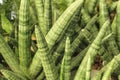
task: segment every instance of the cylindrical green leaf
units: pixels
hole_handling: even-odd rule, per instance
[[[7,80],[28,80],[26,78],[19,74],[15,73],[11,71],[2,69],[1,72],[5,77]]]
[[[67,29],[67,26],[73,16],[77,11],[79,9],[82,7],[84,0],[78,0],[74,2],[64,11],[64,12],[54,24],[53,26],[45,37],[48,44],[49,49],[53,48],[53,47],[55,44],[57,40],[65,29]]]
[[[18,39],[19,37],[18,41],[19,47],[18,45],[19,49],[19,53],[20,67],[22,71],[26,73],[27,68],[28,68],[31,61],[31,55],[30,51],[31,43],[31,36],[30,29],[31,29],[29,25],[29,0],[21,0],[20,8],[19,13],[19,31],[18,35],[19,33]]]
[[[38,22],[40,29],[41,27],[42,32],[44,35],[44,37],[47,33],[47,27],[45,26],[44,17],[44,9],[43,0],[33,0],[35,1],[35,5],[37,12]],[[47,1],[48,1],[49,0],[47,0]]]
[[[19,65],[19,61],[16,54],[13,52],[9,46],[5,41],[2,35],[0,33],[0,52],[3,57],[11,69],[16,72],[20,72]]]
[[[71,52],[70,46],[70,42],[69,37],[67,37],[66,42],[65,48],[65,52],[64,56],[62,60],[61,69],[60,76],[60,80],[70,80],[70,79],[71,75],[70,77],[71,73],[71,59],[70,50]]]
[[[36,62],[38,62],[40,60],[42,64],[43,68],[44,71],[46,76],[47,80],[57,80],[58,78],[58,73],[52,58],[51,54],[49,53],[49,49],[47,45],[47,43],[44,37],[44,36],[41,31],[39,27],[37,26],[35,26],[36,40],[37,38],[38,48],[38,52],[34,55],[39,57],[38,58],[37,60],[36,58]]]

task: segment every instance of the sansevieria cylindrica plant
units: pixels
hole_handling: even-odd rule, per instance
[[[109,3],[104,0],[98,0],[100,1],[94,0],[66,0],[67,8],[61,13],[62,9],[55,8],[57,5],[54,4],[54,0],[17,0],[19,1],[12,0],[13,4],[17,5],[17,9],[15,13],[17,14],[15,20],[11,21],[8,17],[7,9],[3,9],[0,14],[0,28],[4,33],[1,33],[0,34],[0,61],[0,71],[1,75],[0,76],[0,80],[108,80],[111,76],[114,73],[118,75],[120,74],[119,69],[119,61],[120,63],[119,56],[120,58],[119,51],[119,5],[120,1],[115,2],[115,7],[111,9],[109,5],[113,5],[114,1]],[[93,76],[92,72],[94,65],[93,66],[96,56],[99,56],[101,60],[104,64],[99,65],[101,70],[97,71],[99,72]],[[110,15],[113,9],[117,11],[116,18]],[[6,41],[5,38],[6,37],[5,32],[10,39],[10,40]],[[66,2],[64,1],[58,1],[58,6],[62,3],[59,2]],[[58,10],[58,13],[53,12]],[[113,17],[114,20],[110,18]],[[3,6],[6,3],[4,2]],[[19,7],[18,9],[18,5],[20,5]]]

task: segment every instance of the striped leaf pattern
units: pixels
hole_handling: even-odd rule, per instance
[[[86,25],[84,29],[81,30],[79,34],[74,40],[71,45],[72,47],[71,55],[72,54],[73,54],[75,50],[78,46],[79,46],[80,42],[81,44],[84,37],[91,38],[91,35],[87,34],[91,28],[93,24],[94,24],[97,19],[97,15],[95,16],[90,20],[92,21],[89,21],[87,25]],[[85,34],[86,34],[86,35],[85,36]]]
[[[107,11],[108,8],[107,7],[106,0],[99,0],[99,5],[100,9],[99,7],[99,12],[100,16],[99,14],[100,20],[99,18],[100,26],[101,28],[102,26],[107,19],[109,18],[108,13],[108,9]]]
[[[86,0],[85,3],[86,1],[85,8],[86,9],[88,13],[92,14],[95,8],[96,4],[98,0]]]
[[[110,64],[108,68],[105,72],[102,78],[102,80],[109,80],[111,74],[113,70],[113,67],[115,63],[114,64],[115,60],[114,62],[115,59],[113,59]]]
[[[27,80],[27,79],[19,74],[15,73],[11,71],[2,69],[1,72],[5,77],[7,80]]]
[[[87,24],[89,21],[90,17],[86,10],[83,8],[82,7],[81,14],[82,15],[81,18],[82,18],[81,21],[81,25],[83,25],[83,26]]]
[[[112,35],[111,36],[107,41],[108,41],[108,45],[107,46],[109,47],[107,47],[110,53],[115,56],[115,55],[119,54],[119,49],[115,39],[115,35],[114,34]],[[111,27],[113,26],[109,25],[112,26],[108,28],[107,33],[107,34],[114,33],[116,32],[112,32],[112,28]],[[115,24],[116,24],[116,20],[115,19]],[[109,14],[108,15],[109,17]],[[116,26],[116,25],[115,25],[115,26]]]
[[[71,68],[70,70],[71,66],[71,59],[70,50],[71,52],[70,46],[70,42],[69,37],[67,37],[66,42],[65,49],[65,53],[63,58],[62,61],[61,67],[60,80],[70,80],[71,72]]]
[[[44,0],[44,14],[45,26],[47,30],[46,29],[47,32],[46,33],[49,31],[52,26],[52,0]]]
[[[47,45],[46,41],[39,27],[37,26],[36,25],[35,30],[36,35],[38,46],[38,53],[35,55],[38,55],[39,59],[35,61],[37,61],[38,62],[40,58],[45,74],[47,79],[48,80],[57,80],[58,76],[58,74],[55,66],[52,58],[51,54],[49,54],[49,49]]]
[[[109,16],[107,5],[106,2],[104,0],[101,0],[100,4],[102,4],[102,5],[100,5],[101,8],[100,8],[101,10],[100,10],[100,18],[101,18],[101,22],[100,25],[102,25],[106,20],[109,19],[108,15]],[[108,41],[108,43],[105,43],[108,46],[107,49],[109,50],[110,54],[112,54],[115,55],[119,53],[119,51],[116,43],[115,40],[113,36],[110,37],[107,41]],[[110,27],[107,29],[107,35],[110,34],[112,32],[111,27]],[[104,13],[103,12],[104,12]],[[111,25],[110,25],[111,26]]]
[[[60,44],[57,45],[57,49],[53,52],[53,59],[56,61],[58,59],[61,54],[62,56],[62,51],[63,51],[65,47],[64,43],[65,44],[66,37],[64,37],[60,43]]]
[[[90,19],[88,18],[88,20],[90,20],[86,25],[84,29],[85,31],[83,31],[85,35],[85,32],[86,32],[86,36],[92,42],[95,38],[98,33],[98,29],[96,28],[95,22],[98,20],[98,15],[93,16],[92,18],[90,18]],[[89,33],[92,33],[92,37],[91,34],[88,37],[87,30]],[[91,28],[93,28],[91,29]],[[91,20],[90,19],[91,19]]]
[[[55,55],[53,55],[56,60],[60,55],[63,55],[61,53],[64,49],[65,48],[64,44],[66,39],[66,36],[69,36],[69,37],[72,43],[73,39],[74,33],[75,30],[74,30],[79,19],[79,11],[81,10],[78,10],[72,18],[74,19],[71,20],[71,24],[70,22],[68,29],[62,32],[66,34],[64,34],[65,36],[61,35],[62,37],[60,39],[61,41],[60,41],[58,46],[55,52],[53,54]],[[59,39],[57,40],[59,41]],[[75,27],[74,28],[74,26],[75,26]],[[63,40],[61,40],[61,39],[62,39]]]
[[[43,34],[44,34],[44,37],[47,33],[47,27],[45,27],[44,18],[44,10],[43,6],[44,8],[43,1],[44,0],[35,0],[35,5],[37,12],[38,22]],[[48,1],[49,0],[47,0],[47,1]]]
[[[91,80],[91,56],[89,55],[87,63],[86,72],[85,80]]]
[[[88,59],[88,57],[90,54],[92,58],[90,59],[94,60],[94,58],[96,55],[100,47],[101,42],[103,38],[107,28],[108,28],[110,23],[109,24],[109,20],[107,20],[103,25],[100,31],[95,39],[88,50],[86,54],[86,55],[81,63],[81,65],[80,65],[78,70],[75,76],[75,79],[73,80],[80,80],[81,77],[81,80],[84,80],[85,78],[85,71],[86,67],[85,66]],[[91,65],[93,62],[94,61],[91,61]],[[83,75],[82,76],[82,74],[83,74]]]
[[[64,44],[65,42],[66,36],[70,36],[69,37],[72,43],[73,39],[72,38],[74,35],[74,31],[75,27],[74,27],[77,23],[79,19],[79,11],[81,10],[78,10],[72,18],[74,19],[71,20],[71,24],[70,22],[68,29],[65,31],[62,32],[66,34],[64,34],[65,36],[62,35],[62,38],[60,39],[61,41],[59,44],[55,52],[53,54],[55,55],[53,55],[55,60],[61,55],[63,55],[61,53],[64,49],[65,48]],[[58,40],[59,40],[59,39],[58,38]],[[63,40],[61,40],[61,39],[62,39]]]
[[[83,19],[83,23],[87,25],[87,24],[91,19],[90,15],[84,10],[86,9],[82,9],[81,13],[83,18],[81,19]],[[92,34],[94,38],[95,38],[98,33],[98,30],[95,24],[94,24],[92,28],[92,30],[90,26],[88,29]],[[97,16],[97,15],[96,14],[96,16]]]
[[[4,77],[8,80],[108,80],[114,71],[114,73],[120,75],[119,69],[120,63],[119,65],[120,59],[119,60],[120,54],[119,55],[120,42],[119,36],[120,32],[119,30],[120,20],[119,12],[120,6],[120,0],[117,1],[107,0],[56,0],[58,1],[53,0],[17,0],[12,3],[15,4],[16,10],[10,9],[16,12],[17,16],[14,22],[7,19],[8,15],[6,16],[7,13],[2,12],[0,16],[1,17],[0,24],[0,53],[4,59],[5,63],[5,67],[1,65],[2,63],[4,66],[4,62],[0,61],[0,72],[1,73],[0,77]],[[95,60],[97,53],[100,58],[101,61],[102,59],[103,67],[100,66],[101,70],[99,70],[97,75],[92,76],[91,69],[93,69],[92,65]],[[4,31],[8,33],[7,36],[13,37],[7,43],[4,39]],[[12,33],[12,29],[14,29],[14,35],[8,35]],[[12,40],[13,38],[17,41],[18,45]],[[35,40],[32,39],[35,32]],[[18,12],[18,5],[20,5],[19,12]],[[0,80],[4,80],[4,78],[0,78]],[[15,23],[15,25],[11,24]],[[7,9],[4,10],[7,11]],[[0,7],[1,9],[1,4]]]
[[[20,73],[19,68],[19,60],[17,59],[17,55],[13,52],[9,46],[5,41],[2,35],[0,33],[0,50],[1,54],[11,69],[16,72]]]
[[[81,8],[84,0],[78,0],[76,1],[69,6],[59,18],[54,24],[48,33],[45,37],[46,40],[48,44],[49,49],[51,49],[55,44],[57,40],[62,33],[62,30],[63,32],[65,28],[66,30],[67,25],[66,27],[67,24],[71,19],[74,14],[74,12],[75,14],[77,10]]]
[[[31,36],[29,22],[29,0],[21,0],[20,8],[19,13],[19,31],[18,35],[19,33],[18,39],[19,37],[18,41],[19,45],[19,53],[20,67],[23,71],[24,72],[26,73],[27,68],[28,68],[31,61],[31,56],[30,49],[31,43],[30,45],[31,41]]]
[[[71,69],[72,69],[77,66],[79,66],[79,64],[82,60],[86,53],[89,47],[86,48],[80,52],[77,56],[73,57],[71,61]]]
[[[35,78],[35,77],[39,72],[40,71],[42,70],[42,66],[41,61],[39,55],[40,51],[38,50],[34,56],[30,65],[29,70],[29,74],[31,78]]]

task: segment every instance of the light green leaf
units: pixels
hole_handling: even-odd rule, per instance
[[[3,12],[1,15],[2,28],[6,31],[6,32],[10,34],[12,32],[13,28],[12,24],[11,23],[7,18]]]

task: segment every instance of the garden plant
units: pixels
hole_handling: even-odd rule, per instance
[[[0,5],[0,80],[120,80],[120,0],[1,0],[4,1]]]

